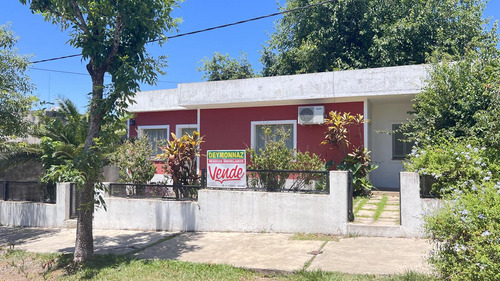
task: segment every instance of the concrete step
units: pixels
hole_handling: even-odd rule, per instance
[[[390,197],[399,197],[399,191],[372,191],[372,196],[381,196],[386,195]]]
[[[77,219],[68,219],[63,222],[63,224],[62,228],[66,228],[71,229],[77,228]]]
[[[376,225],[368,224],[349,223],[347,226],[347,231],[348,235],[362,236],[375,237],[404,237],[405,235],[404,231],[403,231],[401,226]]]

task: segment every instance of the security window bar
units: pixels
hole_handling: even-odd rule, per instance
[[[280,130],[284,130],[287,135],[285,142],[288,149],[292,149],[295,147],[294,142],[294,137],[293,139],[294,131],[293,132],[294,127],[293,124],[273,124],[271,125],[256,125],[255,144],[255,149],[258,153],[260,151],[259,149],[265,150],[265,146],[267,141],[272,140],[277,141],[281,138]],[[266,130],[270,130],[272,132],[269,134],[265,134]]]
[[[403,133],[399,131],[401,124],[393,124],[392,127],[392,159],[395,160],[401,160],[405,159],[406,156],[411,153],[412,148],[414,144],[413,142],[409,142],[407,137]]]
[[[141,131],[145,134],[152,145],[153,149],[153,153],[152,156],[155,156],[163,153],[161,149],[158,147],[164,144],[165,144],[168,139],[168,129],[164,128],[166,129],[144,129]]]

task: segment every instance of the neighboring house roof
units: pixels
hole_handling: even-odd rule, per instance
[[[368,97],[399,95],[413,95],[421,91],[428,76],[429,65],[411,65],[407,66],[401,66],[304,74],[220,81],[179,84],[176,89],[160,90],[137,93],[135,99],[137,103],[129,106],[129,112],[141,112],[164,111],[205,108],[215,108],[253,106],[260,106],[325,102],[325,99],[336,102],[355,100]]]

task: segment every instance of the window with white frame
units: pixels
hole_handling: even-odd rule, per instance
[[[138,126],[138,137],[145,135],[149,140],[152,144],[153,147],[153,151],[152,156],[163,153],[161,149],[159,149],[159,145],[164,144],[165,144],[168,139],[169,133],[169,126],[167,125],[152,125],[150,126]]]
[[[180,137],[187,134],[190,135],[192,135],[194,131],[197,131],[197,125],[195,124],[178,124],[180,125],[176,125],[176,136],[179,137]]]
[[[392,149],[393,153],[392,154],[392,159],[395,160],[401,160],[405,158],[411,151],[414,144],[414,142],[410,142],[408,141],[406,136],[400,131],[399,130],[401,126],[401,124],[392,124],[392,144],[393,142]]]
[[[266,141],[270,139],[274,140],[278,140],[280,136],[279,131],[282,130],[288,135],[285,141],[286,144],[289,149],[296,149],[297,145],[297,120],[281,120],[279,121],[255,121],[251,122],[251,145],[257,152],[261,149],[265,148]],[[266,130],[270,130],[270,134],[266,134]]]

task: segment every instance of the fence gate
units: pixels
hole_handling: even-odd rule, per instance
[[[348,222],[350,222],[354,221],[353,202],[353,176],[351,171],[349,171],[348,174],[348,192],[347,197],[348,203],[347,201],[348,211]]]
[[[76,185],[75,183],[71,183],[70,188],[70,212],[69,217],[70,219],[74,219],[77,218],[78,214],[78,210],[80,201],[79,198]]]

